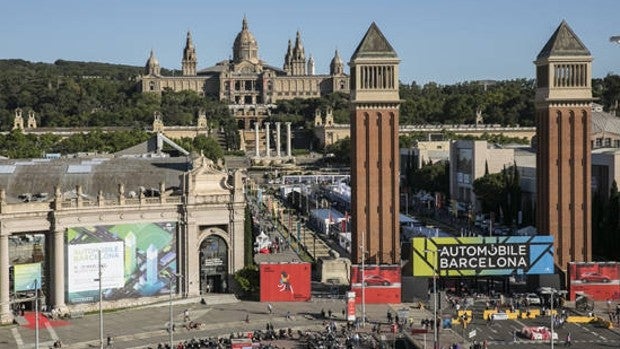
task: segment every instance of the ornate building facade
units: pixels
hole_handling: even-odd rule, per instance
[[[329,74],[315,74],[315,66],[313,57],[306,58],[305,49],[302,42],[301,35],[298,31],[294,44],[289,40],[282,69],[269,65],[259,58],[258,45],[257,41],[249,29],[247,19],[243,17],[242,28],[234,40],[232,59],[224,60],[204,69],[197,70],[197,56],[191,35],[188,31],[182,61],[182,76],[163,76],[157,58],[152,50],[147,62],[144,75],[139,78],[139,89],[144,92],[160,93],[166,89],[175,91],[192,90],[206,96],[212,96],[229,103],[230,108],[238,119],[239,129],[250,130],[255,121],[260,121],[266,116],[277,101],[298,98],[314,98],[335,92],[349,93],[349,78],[344,72],[344,65],[337,50],[331,62]]]

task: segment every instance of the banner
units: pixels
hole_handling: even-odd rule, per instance
[[[616,300],[620,299],[620,262],[570,262],[568,271],[570,283],[569,290],[569,297],[573,301],[579,293],[587,295],[591,300],[598,301]]]
[[[362,297],[365,303],[374,304],[401,303],[401,269],[400,265],[366,265],[362,268],[361,264],[351,266],[351,291],[355,292],[356,296],[356,303],[362,303]]]
[[[123,242],[108,242],[104,243],[70,245],[68,249],[68,269],[69,291],[72,292],[91,291],[99,289],[99,250],[101,253],[101,262],[102,284],[103,289],[124,287],[124,278],[123,274],[124,266],[123,262],[124,254],[124,249]]]
[[[413,275],[428,277],[436,275],[445,276],[503,275],[519,275],[550,274],[554,273],[553,246],[553,238],[549,236],[510,236],[508,237],[447,237],[425,238],[413,238],[412,248],[413,258]]]
[[[41,288],[42,268],[41,263],[28,263],[26,264],[17,264],[13,266],[14,274],[14,292],[29,291],[33,291],[38,288]]]
[[[311,298],[311,267],[310,263],[260,263],[260,302],[276,302],[280,301],[284,302],[291,301],[309,301]]]
[[[356,319],[356,304],[355,300],[356,296],[355,292],[350,291],[346,293],[347,299],[347,321],[355,321]]]
[[[110,300],[169,294],[171,284],[176,284],[177,259],[176,248],[176,223],[170,222],[152,223],[106,225],[68,228],[66,235],[68,244],[66,258],[68,302],[72,304],[98,301],[99,296],[98,267],[98,251],[101,251],[102,287],[105,299]]]

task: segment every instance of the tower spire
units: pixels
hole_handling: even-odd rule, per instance
[[[197,57],[195,48],[192,39],[191,32],[188,30],[186,37],[186,44],[183,52],[182,67],[182,72],[184,76],[191,76],[196,75]]]

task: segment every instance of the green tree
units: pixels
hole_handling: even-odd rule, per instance
[[[499,211],[502,201],[501,195],[497,194],[504,192],[504,181],[502,173],[494,173],[475,179],[473,183],[473,190],[481,204],[482,210],[484,212],[494,212],[499,217]]]

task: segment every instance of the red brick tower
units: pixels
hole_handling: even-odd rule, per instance
[[[364,250],[366,254],[366,263],[379,264],[400,264],[399,221],[399,146],[398,137],[400,100],[399,95],[398,65],[400,61],[395,51],[376,25],[372,23],[350,60],[351,97],[352,107],[351,113],[352,183],[352,264],[360,263]]]
[[[554,236],[555,262],[560,269],[566,270],[570,261],[590,261],[592,256],[591,247],[591,145],[590,140],[592,95],[591,88],[591,66],[592,58],[589,51],[564,20],[540,52],[535,62],[537,70],[536,111],[537,141],[537,227],[540,234],[548,234]]]

